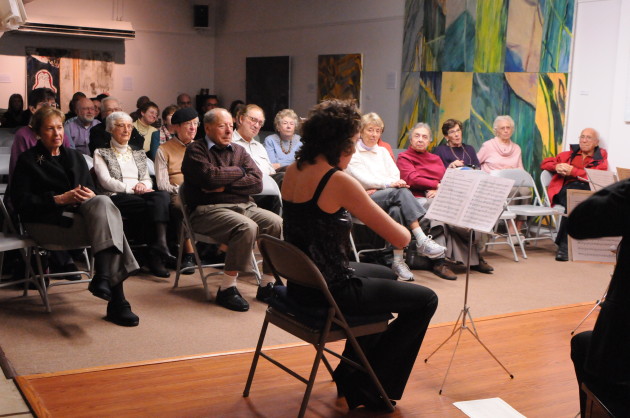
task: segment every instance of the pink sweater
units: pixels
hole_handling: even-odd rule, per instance
[[[427,190],[436,190],[446,170],[440,157],[434,154],[428,152],[420,153],[410,148],[398,155],[397,165],[400,171],[400,176],[406,183],[410,185],[410,189],[415,197],[424,197]]]
[[[499,139],[495,137],[483,143],[477,155],[482,169],[487,172],[504,169],[523,168],[521,153],[521,149],[519,145],[511,141],[507,146]]]

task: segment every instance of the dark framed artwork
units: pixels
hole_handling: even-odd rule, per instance
[[[290,95],[290,56],[278,56],[276,57],[250,57],[246,58],[246,103],[259,105],[264,111],[265,115],[265,125],[260,129],[264,131],[274,131],[273,121],[276,115],[279,111],[290,107],[289,99]]]
[[[334,98],[348,100],[356,100],[357,106],[360,106],[360,100],[362,76],[362,54],[343,54],[339,55],[318,55],[318,94],[317,98],[318,102],[328,99]]]

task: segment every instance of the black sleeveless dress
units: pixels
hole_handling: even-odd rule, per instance
[[[284,239],[296,246],[312,259],[322,273],[332,293],[340,287],[346,286],[351,279],[353,271],[349,266],[349,236],[352,225],[351,217],[348,211],[343,208],[332,214],[324,212],[318,207],[317,203],[322,192],[331,177],[338,169],[333,167],[321,179],[312,198],[308,201],[300,203],[283,201]],[[311,306],[325,304],[323,296],[317,291],[297,285],[290,285],[288,291],[291,296]]]

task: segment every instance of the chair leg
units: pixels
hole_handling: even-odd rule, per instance
[[[323,361],[326,368],[333,379],[334,381],[333,373],[334,371],[328,360],[324,354],[322,357],[322,361]]]
[[[355,261],[358,262],[360,262],[359,254],[358,254],[355,243],[353,237],[352,232],[350,232],[349,235],[349,237],[351,248],[355,257]]]
[[[253,272],[256,278],[258,286],[260,286],[262,282],[262,278],[260,270],[258,266],[258,263],[255,257],[254,251],[252,250],[251,256]]]
[[[183,228],[183,225],[180,229],[180,233],[179,246],[176,267],[176,274],[173,288],[177,288],[178,286],[180,276],[181,272],[180,273],[182,259],[183,255],[183,248],[185,240],[184,226]]]
[[[516,224],[514,220],[513,219],[509,219],[515,231],[517,231],[516,237],[522,252],[523,258],[527,259],[527,257],[524,246],[525,248],[524,240],[521,240],[520,234],[519,231],[516,230]]]
[[[262,347],[265,337],[269,322],[267,316],[266,316],[263,324],[257,345],[255,353],[253,358],[245,388],[243,392],[243,397],[248,397],[253,380],[258,361],[259,360]]]
[[[512,251],[515,263],[519,261],[515,247],[515,245],[511,235],[509,231],[509,225],[506,219],[503,219],[506,230],[506,240]],[[513,226],[516,231],[516,227],[514,223]],[[513,222],[512,218],[509,220]],[[518,238],[518,231],[517,233],[517,240]]]
[[[38,286],[37,284],[38,289],[44,300],[44,303],[46,308],[46,312],[50,313],[51,309],[47,295],[47,287],[45,281],[43,269],[41,260],[41,256],[37,248],[34,248],[35,255],[38,272],[36,280],[38,281]]]

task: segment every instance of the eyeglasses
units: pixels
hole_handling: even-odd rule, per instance
[[[249,115],[245,115],[254,125],[258,125],[262,127],[264,125],[265,121],[264,119],[262,120],[256,118]]]
[[[452,135],[457,133],[461,133],[461,129],[459,128],[456,128],[452,129],[447,132],[449,134],[447,135]]]
[[[117,128],[122,129],[126,129],[131,130],[133,129],[133,125],[131,124],[116,123],[113,125]]]
[[[189,121],[181,123],[181,127],[182,126],[186,128],[193,127],[197,127],[199,126],[199,122],[197,121]]]
[[[47,106],[55,108],[59,107],[58,106],[58,104],[56,102],[52,101],[43,101],[45,102],[41,102],[37,103],[36,108]]]
[[[366,128],[365,131],[371,134],[381,134],[383,130],[381,128],[377,127],[368,127],[370,128]]]
[[[107,112],[113,113],[114,112],[118,112],[122,111],[122,108],[120,107],[117,107],[113,108],[105,108],[104,111]]]

